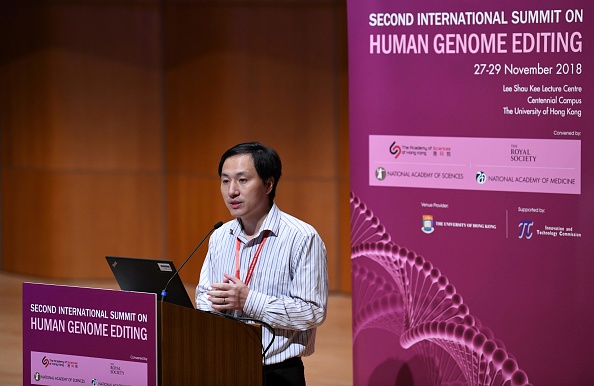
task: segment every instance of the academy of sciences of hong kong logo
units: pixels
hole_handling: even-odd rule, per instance
[[[41,361],[41,362],[44,366],[45,367],[47,368],[49,366],[50,362],[50,360],[45,356],[44,356]]]
[[[476,180],[478,184],[483,184],[485,183],[487,178],[485,173],[482,171],[478,171],[476,174]]]
[[[399,156],[402,152],[402,150],[400,146],[396,145],[396,144],[395,140],[390,146],[389,150],[390,152],[390,154],[394,155],[394,158],[398,158]]]
[[[397,146],[395,141],[390,145],[389,150],[390,154],[394,156],[394,158],[398,158],[402,151],[401,147],[398,144]],[[377,180],[382,181],[386,178],[387,174],[386,169],[383,167],[377,167],[375,171],[375,176]]]
[[[375,175],[377,179],[381,181],[385,179],[387,174],[386,170],[382,167],[378,167],[375,172]]]

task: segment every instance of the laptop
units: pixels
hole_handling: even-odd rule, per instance
[[[172,261],[166,260],[112,256],[106,256],[106,259],[121,290],[136,292],[155,293],[159,301],[163,301],[161,293],[165,288],[169,280],[173,277],[167,288],[167,294],[164,301],[189,308],[194,308],[193,304],[183,284],[179,275],[172,276],[177,271]]]

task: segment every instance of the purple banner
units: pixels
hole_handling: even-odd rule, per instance
[[[508,385],[573,386],[594,384],[594,367],[589,363],[594,342],[593,276],[594,226],[594,155],[587,150],[593,145],[593,72],[594,2],[553,0],[502,2],[424,0],[374,1],[348,0],[351,196],[354,385]]]
[[[157,329],[156,294],[28,283],[23,283],[23,385],[68,385],[77,384],[104,385],[157,385]]]

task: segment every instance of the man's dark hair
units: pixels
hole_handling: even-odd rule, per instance
[[[258,142],[240,143],[229,149],[222,155],[218,169],[219,176],[221,177],[223,165],[226,159],[237,155],[250,154],[252,157],[256,170],[264,185],[268,179],[272,177],[274,181],[272,189],[269,195],[271,205],[274,199],[277,185],[282,173],[282,166],[280,158],[275,150]]]

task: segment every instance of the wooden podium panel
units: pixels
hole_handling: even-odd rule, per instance
[[[261,326],[243,323],[217,315],[164,302],[158,302],[159,381],[161,385],[219,385],[223,386],[235,384],[261,386],[263,382]]]

